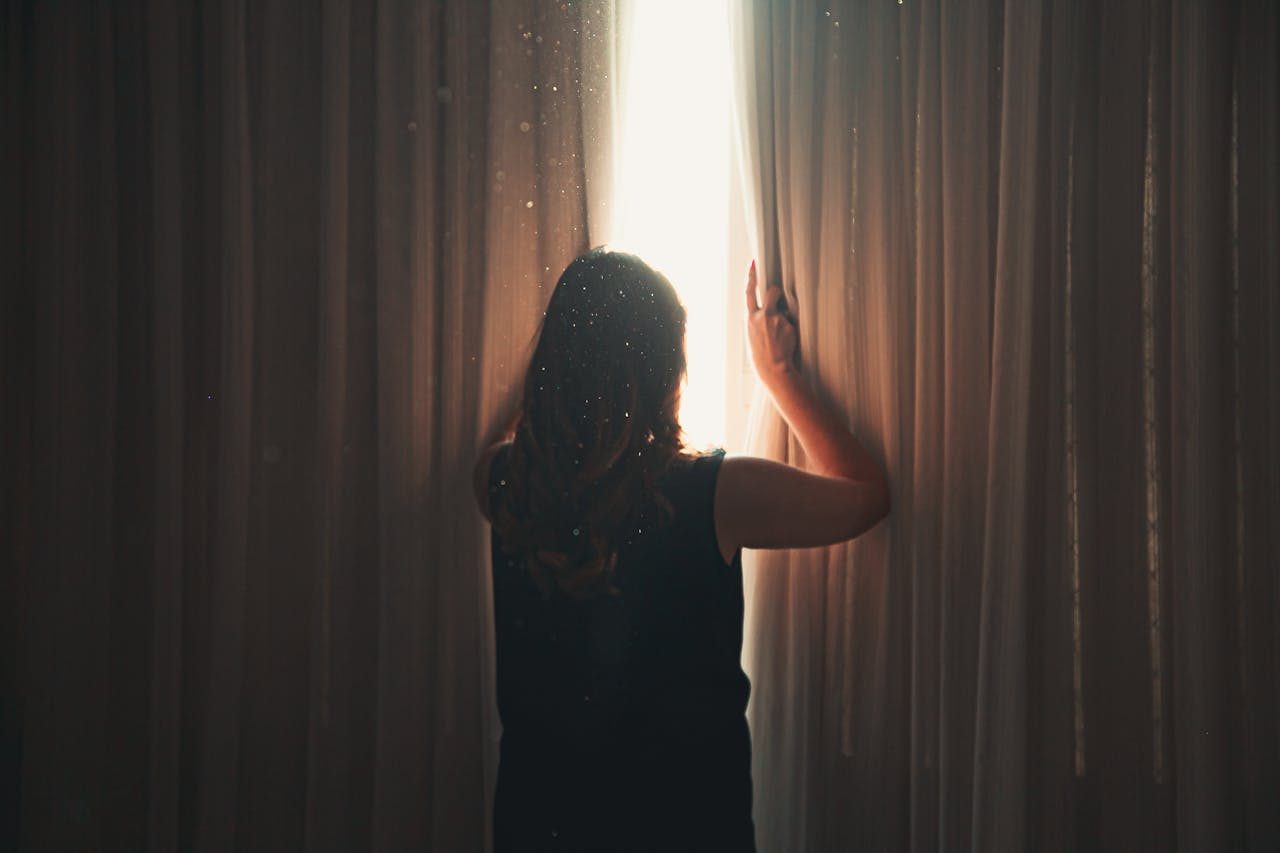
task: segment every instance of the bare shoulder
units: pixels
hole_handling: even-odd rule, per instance
[[[473,485],[474,495],[481,514],[488,520],[492,521],[489,512],[489,476],[493,460],[497,454],[505,448],[510,446],[512,442],[508,441],[494,444],[484,449],[478,457],[473,470]]]
[[[888,496],[882,485],[839,477],[828,477],[765,458],[732,454],[722,462],[715,493],[714,512],[717,537],[722,551],[731,555],[737,547],[758,548],[797,548],[823,546],[853,539],[873,526],[888,513]]]

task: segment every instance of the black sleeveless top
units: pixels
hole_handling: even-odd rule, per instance
[[[745,712],[751,684],[740,666],[743,613],[741,550],[726,566],[715,538],[712,506],[723,449],[693,459],[677,458],[659,485],[676,512],[669,525],[646,531],[642,525],[620,551],[614,579],[622,594],[579,603],[558,594],[544,600],[519,560],[505,555],[496,529],[492,533],[498,707],[503,728],[493,819],[495,851],[755,851],[749,733]],[[490,507],[504,484],[509,444],[496,454],[489,474]]]

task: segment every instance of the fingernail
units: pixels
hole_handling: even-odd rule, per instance
[[[756,263],[754,259],[752,259],[750,267],[751,271],[755,270]]]

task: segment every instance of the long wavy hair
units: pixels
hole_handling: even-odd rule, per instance
[[[686,312],[669,280],[635,255],[599,248],[575,258],[560,276],[545,313],[524,385],[521,415],[493,517],[507,555],[521,558],[544,597],[556,589],[577,600],[618,592],[613,578],[621,545],[672,520],[673,509],[657,487],[661,477],[686,446],[677,415],[681,386],[686,373],[685,336]]]

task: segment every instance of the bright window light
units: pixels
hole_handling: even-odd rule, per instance
[[[615,247],[635,253],[668,276],[687,310],[688,379],[682,395],[680,421],[694,447],[726,444],[726,382],[729,378],[726,289],[729,278],[729,215],[731,75],[725,0],[646,0],[635,5],[628,37],[628,64],[624,71],[622,99],[622,135],[618,149]]]

